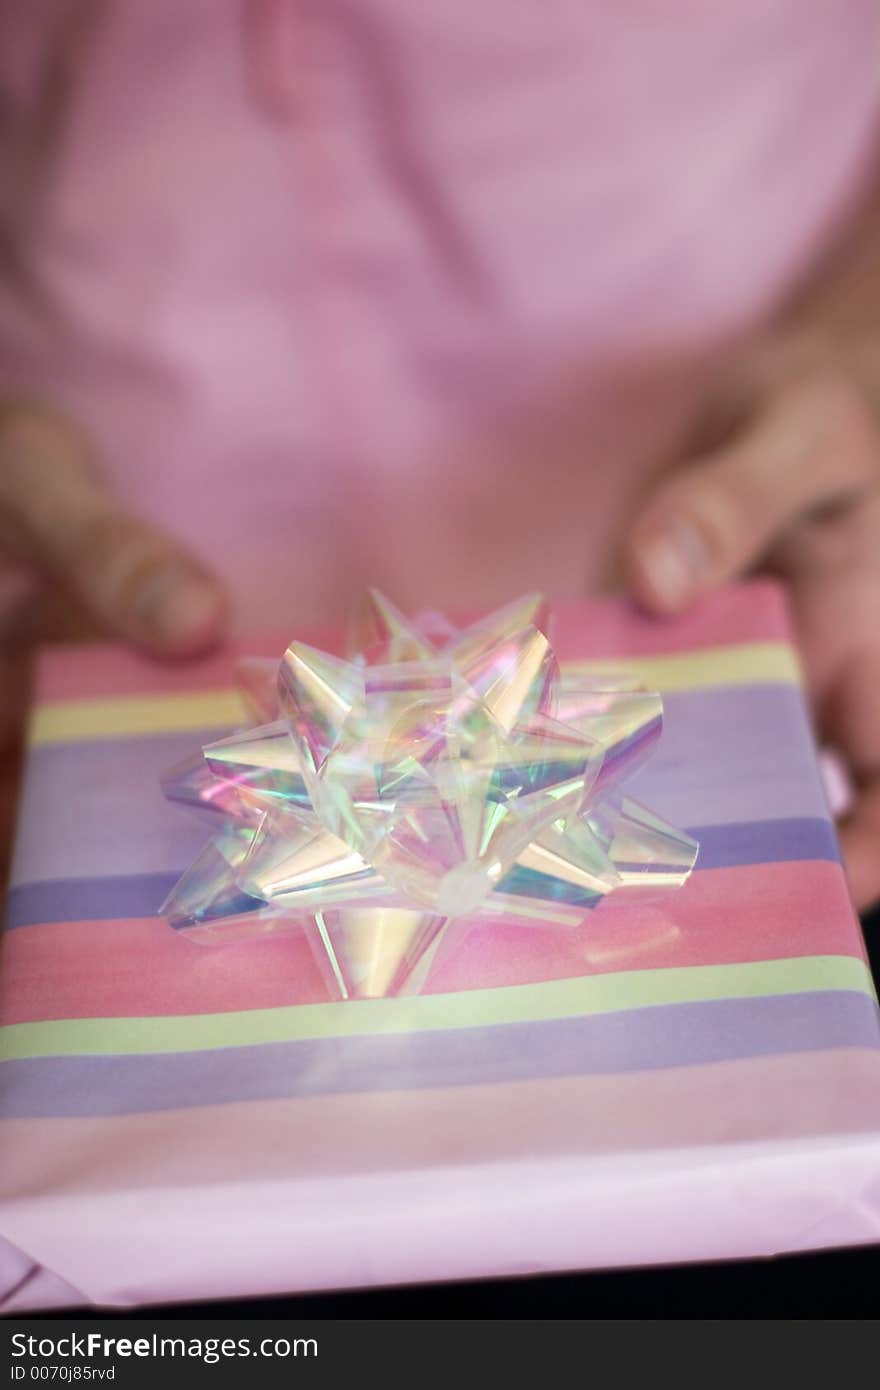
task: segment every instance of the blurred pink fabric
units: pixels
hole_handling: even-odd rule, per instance
[[[493,602],[532,585],[561,596],[603,584],[633,496],[683,438],[723,348],[764,318],[823,248],[866,178],[876,143],[880,34],[875,0],[744,0],[732,6],[689,0],[115,0],[6,0],[0,25],[0,239],[0,390],[36,392],[72,410],[93,432],[118,490],[132,506],[189,540],[234,586],[242,625],[335,617],[365,583],[378,583],[406,605]]]

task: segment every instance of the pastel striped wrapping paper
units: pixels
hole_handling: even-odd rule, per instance
[[[159,667],[112,648],[49,651],[40,668],[0,976],[0,1231],[0,1287],[8,1310],[79,1302],[128,1303],[775,1252],[880,1238],[880,1026],[873,988],[822,790],[780,594],[769,585],[733,588],[677,625],[651,624],[617,603],[570,603],[557,610],[556,647],[564,661],[637,665],[666,692],[666,726],[658,755],[638,777],[637,795],[701,840],[699,866],[682,892],[648,906],[597,909],[582,930],[502,924],[457,929],[439,957],[419,998],[331,1004],[304,942],[284,937],[210,949],[179,940],[153,914],[205,835],[161,799],[159,772],[239,716],[230,676],[238,652],[280,653],[291,633],[186,667]]]

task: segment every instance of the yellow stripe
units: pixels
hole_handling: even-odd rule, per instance
[[[0,1031],[0,1060],[62,1055],[110,1055],[168,1053],[323,1038],[421,1032],[533,1022],[675,1004],[840,990],[875,996],[870,973],[862,960],[847,956],[814,956],[781,960],[612,973],[547,982],[447,994],[297,1006],[202,1015],[57,1020],[9,1025]]]
[[[235,690],[209,690],[178,694],[117,697],[42,703],[34,709],[29,728],[29,741],[32,746],[192,730],[223,729],[242,723],[247,716]],[[800,673],[795,653],[786,643],[772,642],[728,646],[662,656],[569,663],[563,668],[568,672],[636,672],[648,687],[666,692],[758,683],[800,683]]]
[[[664,692],[695,690],[720,686],[771,683],[801,683],[802,677],[796,654],[790,645],[779,642],[767,642],[713,648],[659,656],[565,663],[564,672],[636,672],[647,687]]]
[[[135,696],[51,702],[38,705],[32,713],[28,733],[29,742],[33,746],[192,730],[227,729],[246,721],[246,711],[238,693],[232,689],[165,695]]]

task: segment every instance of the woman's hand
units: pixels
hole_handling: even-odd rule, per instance
[[[50,592],[54,608],[65,607],[100,632],[163,656],[189,656],[208,646],[220,636],[227,606],[223,590],[201,564],[172,540],[121,509],[105,487],[84,440],[69,422],[43,409],[18,404],[0,405],[0,566],[15,573],[19,581]]]
[[[226,613],[226,596],[215,579],[174,541],[121,509],[105,486],[84,439],[70,422],[43,408],[23,403],[0,404],[0,882],[4,849],[11,829],[15,781],[16,750],[27,698],[28,651],[36,641],[51,637],[109,636],[163,657],[192,656],[221,637]]]
[[[666,474],[637,517],[626,542],[625,565],[631,589],[647,609],[662,614],[676,614],[721,583],[759,568],[782,576],[788,584],[809,687],[821,735],[845,757],[857,787],[856,799],[840,830],[854,902],[863,909],[880,897],[880,401],[858,354],[848,355],[828,341],[791,339],[752,355],[748,379],[741,379],[721,408],[736,419],[721,443]]]

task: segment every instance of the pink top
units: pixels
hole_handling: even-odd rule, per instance
[[[234,585],[241,623],[268,625],[334,617],[366,583],[377,583],[403,604],[493,603],[532,585],[560,595],[603,583],[631,499],[691,424],[711,351],[765,316],[830,237],[873,158],[880,73],[880,13],[872,0],[741,0],[733,6],[690,0],[224,0],[5,0],[0,53],[2,223],[15,272],[0,288],[0,388],[34,390],[73,410],[97,437],[118,490],[132,506],[184,536]]]

